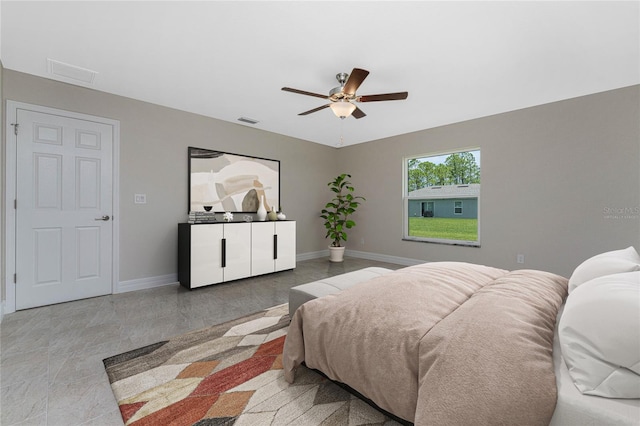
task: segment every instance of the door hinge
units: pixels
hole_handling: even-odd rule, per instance
[[[14,127],[14,134],[17,135],[18,135],[18,131],[19,125],[18,123],[14,123],[10,124]]]
[[[17,199],[14,199],[14,209],[18,210],[17,209]]]
[[[14,273],[13,280],[14,284],[18,283],[17,282],[17,273]]]

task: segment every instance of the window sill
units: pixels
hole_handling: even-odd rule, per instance
[[[403,237],[402,240],[405,241],[423,243],[427,243],[449,245],[468,247],[479,248],[481,247],[480,242],[466,241],[447,240],[425,239],[419,238]]]

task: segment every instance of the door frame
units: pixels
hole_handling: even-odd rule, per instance
[[[4,250],[5,272],[5,293],[4,310],[0,310],[5,314],[16,312],[16,285],[13,280],[16,272],[16,210],[13,203],[16,198],[17,170],[17,137],[14,132],[14,124],[17,119],[17,110],[21,109],[26,110],[88,121],[92,121],[112,126],[113,130],[112,177],[113,234],[112,239],[112,271],[111,294],[115,293],[119,278],[119,225],[120,221],[119,200],[119,157],[120,135],[120,121],[112,119],[15,101],[7,100],[6,107],[5,133],[6,137],[5,166],[5,201],[4,205],[5,227]]]

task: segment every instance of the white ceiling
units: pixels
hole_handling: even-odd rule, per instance
[[[72,83],[70,79],[49,74],[47,58],[98,72],[92,84],[77,83],[93,89],[167,106],[243,125],[236,120],[242,116],[259,120],[256,128],[332,146],[349,145],[640,83],[640,1],[614,2],[518,2],[282,1],[207,1],[40,2],[4,0],[1,4],[1,59],[5,68]],[[371,72],[358,91],[359,95],[409,91],[408,100],[358,104],[368,117],[339,120],[329,108],[304,117],[296,114],[326,104],[322,99],[280,91],[285,86],[323,94],[338,85],[334,75],[358,67]]]

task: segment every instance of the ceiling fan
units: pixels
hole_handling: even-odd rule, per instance
[[[307,115],[329,107],[333,110],[334,114],[342,119],[352,115],[357,119],[367,116],[364,112],[356,106],[353,102],[368,102],[398,100],[403,100],[407,98],[409,92],[402,92],[372,95],[364,95],[360,96],[355,93],[369,73],[365,69],[354,68],[350,74],[344,73],[337,74],[336,77],[341,86],[331,89],[328,96],[311,92],[285,87],[281,90],[294,93],[326,99],[331,101],[331,103],[303,112],[297,115]]]

